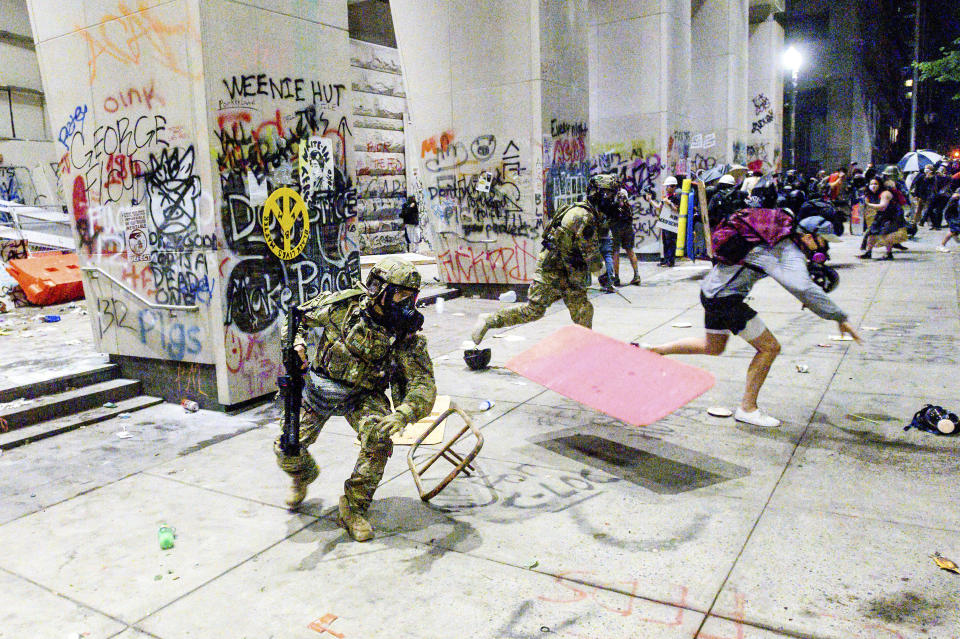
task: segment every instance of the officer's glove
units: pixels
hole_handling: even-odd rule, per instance
[[[402,431],[408,423],[402,414],[394,412],[380,419],[373,430],[378,441],[385,441],[395,434]]]

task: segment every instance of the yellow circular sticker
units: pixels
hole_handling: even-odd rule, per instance
[[[298,192],[288,187],[280,187],[270,194],[263,206],[262,220],[263,234],[267,245],[274,254],[282,260],[290,260],[296,258],[304,249],[309,238],[309,222],[306,204]],[[272,217],[276,218],[281,234],[282,246],[278,245],[270,231]],[[293,244],[293,234],[296,223],[302,218],[301,234],[297,242]]]

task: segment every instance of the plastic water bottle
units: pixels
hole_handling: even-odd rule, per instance
[[[174,544],[174,539],[175,537],[173,528],[165,524],[160,526],[158,533],[158,540],[161,549],[165,550],[173,548]]]

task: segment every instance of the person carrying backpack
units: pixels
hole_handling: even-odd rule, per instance
[[[758,394],[781,347],[779,343],[745,300],[757,282],[769,275],[821,318],[836,321],[840,332],[861,343],[860,336],[849,322],[848,317],[811,278],[812,265],[822,265],[827,255],[829,234],[824,235],[796,226],[793,218],[780,209],[744,209],[717,226],[712,235],[715,256],[713,268],[702,281],[700,298],[705,318],[705,337],[689,338],[646,348],[661,355],[683,354],[718,355],[723,353],[731,334],[739,336],[755,348],[756,352],[748,368],[745,390],[734,417],[738,421],[762,427],[777,427],[780,421],[760,411],[757,404]]]
[[[586,295],[590,273],[599,275],[598,281],[605,289],[613,286],[605,271],[605,266],[598,242],[598,235],[605,218],[616,205],[616,196],[621,187],[618,177],[611,175],[594,175],[587,183],[586,200],[556,212],[544,229],[542,234],[543,248],[539,255],[533,280],[528,291],[528,302],[503,309],[495,314],[480,314],[471,334],[473,342],[479,345],[489,329],[506,327],[535,321],[543,317],[548,306],[562,298],[574,322],[587,328],[592,328],[593,307]]]

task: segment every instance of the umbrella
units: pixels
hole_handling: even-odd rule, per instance
[[[935,165],[939,163],[943,160],[943,156],[931,150],[920,150],[907,153],[897,164],[901,171],[908,173],[921,171],[926,165]]]
[[[718,164],[711,168],[700,172],[698,176],[699,180],[706,184],[716,180],[728,173],[737,178],[741,177],[748,171],[747,167],[736,164]]]

